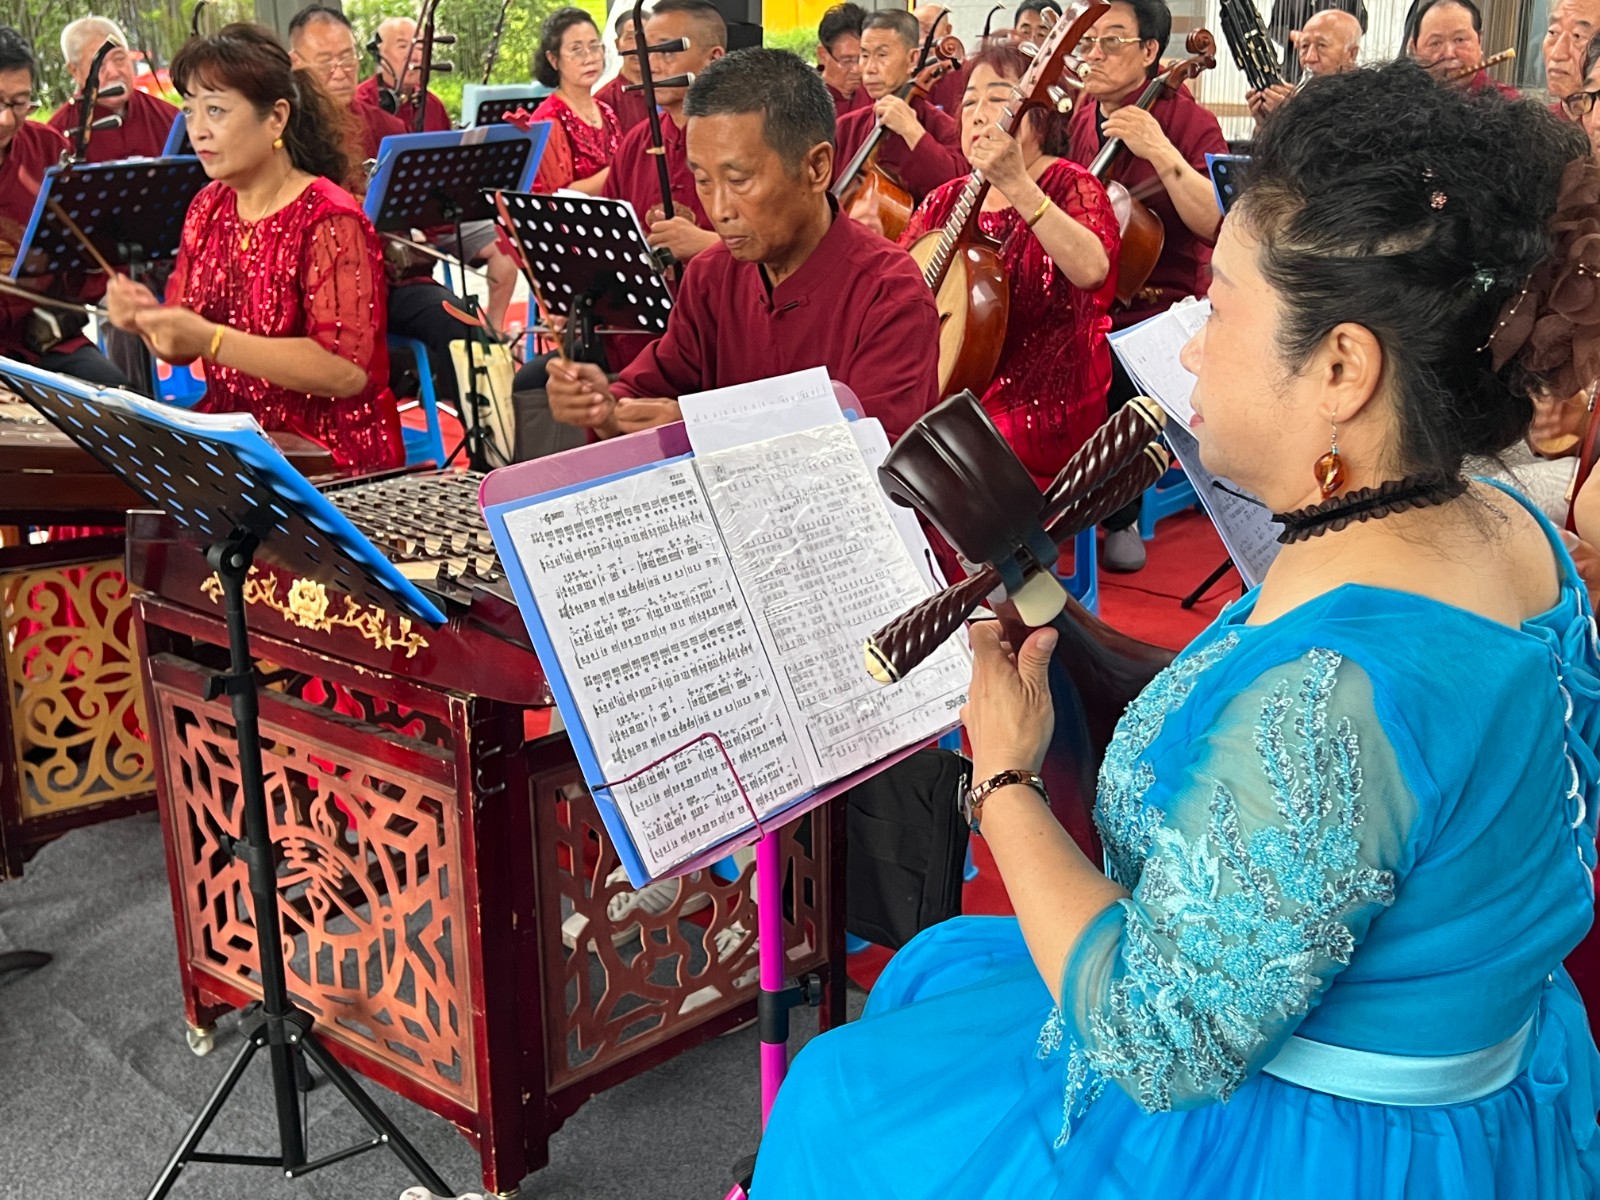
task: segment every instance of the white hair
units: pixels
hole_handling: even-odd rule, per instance
[[[109,38],[123,48],[128,46],[126,35],[116,21],[106,17],[91,15],[72,20],[62,31],[60,41],[63,58],[70,69],[76,68],[85,52],[92,46],[96,48]]]

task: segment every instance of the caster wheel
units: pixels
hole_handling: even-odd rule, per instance
[[[206,1028],[188,1027],[186,1031],[186,1040],[191,1051],[198,1057],[203,1057],[209,1055],[215,1047],[215,1029],[210,1027]]]

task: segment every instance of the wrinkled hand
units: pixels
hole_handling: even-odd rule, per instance
[[[910,104],[896,96],[891,94],[883,97],[875,103],[875,115],[887,129],[899,135],[912,150],[926,133]]]
[[[1009,769],[1038,771],[1053,734],[1054,718],[1047,671],[1058,635],[1049,627],[1031,632],[1018,653],[1003,640],[999,621],[984,621],[969,626],[974,662],[968,701],[960,713],[972,750],[975,781]]]
[[[1587,391],[1582,391],[1572,396],[1561,398],[1544,395],[1534,395],[1534,413],[1526,435],[1527,444],[1535,453],[1547,458],[1570,457],[1578,452],[1588,417],[1586,405]]]
[[[624,397],[617,401],[615,419],[619,432],[627,433],[668,424],[682,419],[678,401],[670,399],[641,399]]]
[[[183,365],[198,359],[209,347],[217,327],[215,323],[184,307],[158,305],[141,309],[137,314],[134,328],[157,356],[172,364]]]
[[[139,313],[145,310],[159,307],[161,303],[145,285],[133,281],[118,273],[109,279],[106,294],[106,308],[112,325],[127,332],[138,332],[137,322]]]
[[[680,215],[669,220],[657,219],[650,223],[647,241],[652,247],[665,247],[678,262],[686,262],[694,256],[716,244],[719,240],[715,234],[698,228],[691,219]],[[651,211],[660,213],[659,208]]]
[[[979,171],[1009,199],[1016,186],[1030,182],[1020,144],[998,124],[993,124],[975,138],[968,155],[970,166]]]
[[[611,391],[605,374],[597,365],[556,358],[549,362],[546,390],[552,417],[558,422],[577,427],[595,429],[605,437],[616,433],[614,417],[617,401]]]
[[[1106,117],[1103,128],[1105,137],[1120,139],[1137,158],[1150,162],[1173,149],[1173,145],[1154,116],[1130,103],[1118,109]]]

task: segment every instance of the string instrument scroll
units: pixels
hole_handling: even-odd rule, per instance
[[[935,297],[940,316],[939,385],[941,398],[966,390],[981,393],[991,382],[1003,347],[1009,316],[1010,283],[995,246],[979,230],[979,216],[990,185],[981,171],[973,170],[942,229],[919,238],[909,250]],[[1076,46],[1083,35],[1109,8],[1108,3],[1076,4],[1054,24],[1034,54],[1028,70],[1014,88],[1014,100],[1007,105],[1003,124],[1009,136],[1015,137],[1030,109],[1046,106],[1062,111],[1070,109],[1072,98],[1058,83],[1081,86]]]
[[[879,120],[830,190],[845,214],[871,227],[879,228],[890,241],[898,241],[916,208],[912,195],[899,181],[878,165],[877,158],[888,128]],[[907,104],[924,95],[942,77],[956,67],[965,51],[958,39],[949,36],[936,42],[931,28],[924,43],[918,69],[913,77],[894,94]]]
[[[1144,287],[1164,248],[1165,232],[1158,217],[1114,178],[1125,148],[1120,139],[1112,138],[1106,142],[1088,170],[1104,183],[1122,227],[1122,244],[1115,299],[1128,306]],[[1186,81],[1215,66],[1216,39],[1205,29],[1197,29],[1188,35],[1184,47],[1190,56],[1149,81],[1135,106],[1147,112],[1170,90],[1176,92]]]

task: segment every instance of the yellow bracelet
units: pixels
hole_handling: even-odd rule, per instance
[[[1032,229],[1053,204],[1052,199],[1047,195],[1039,207],[1026,222],[1027,227]]]
[[[207,361],[216,361],[226,326],[219,323],[215,328],[206,357]]]

